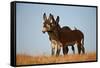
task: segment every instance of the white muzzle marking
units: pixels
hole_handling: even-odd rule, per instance
[[[42,31],[45,32],[47,31],[45,27],[43,27]]]

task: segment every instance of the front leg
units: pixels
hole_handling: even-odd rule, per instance
[[[51,41],[51,55],[54,56],[55,54],[56,46],[54,42],[55,41]]]
[[[52,47],[51,54],[53,57],[55,53],[55,48]]]
[[[56,51],[57,49],[56,53],[56,56],[59,56],[61,49],[62,43],[61,43],[57,41],[56,44],[57,42],[56,48],[57,46]]]
[[[61,48],[58,44],[56,49],[57,51],[56,52],[56,56],[59,56],[61,49]]]

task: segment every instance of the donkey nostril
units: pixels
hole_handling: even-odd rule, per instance
[[[44,31],[41,32],[46,33]]]

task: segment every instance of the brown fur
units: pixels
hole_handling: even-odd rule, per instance
[[[59,17],[58,15],[56,20],[55,20],[52,14],[50,14],[48,20],[47,18],[45,12],[43,16],[44,20],[44,23],[43,28],[44,28],[43,32],[48,32],[48,33],[50,40],[54,40],[58,43],[59,41],[62,45],[64,55],[65,54],[69,53],[68,52],[68,45],[69,45],[73,46],[76,42],[77,46],[79,55],[81,52],[81,50],[84,54],[85,52],[85,50],[83,44],[84,46],[84,37],[83,33],[79,30],[75,29],[76,30],[71,30],[70,28],[66,26],[62,28],[60,27],[59,22]],[[56,54],[60,55],[59,54],[59,52],[60,52],[58,48],[57,50],[58,52]],[[74,50],[74,47],[71,48]],[[59,46],[59,44],[56,45]],[[81,42],[82,40],[82,44]]]
[[[84,42],[84,35],[81,31],[76,29],[75,30],[71,30],[67,28],[69,27],[65,28],[61,28],[58,22],[59,21],[55,21],[53,20],[53,23],[57,22],[56,23],[56,28],[58,29],[59,35],[59,39],[63,46],[63,48],[67,45],[67,46],[71,44],[75,44],[76,42],[77,46],[79,55],[80,54],[82,50],[82,53],[85,53]],[[54,19],[53,15],[52,16],[52,20],[53,18]],[[57,16],[58,18],[59,20],[59,16]],[[82,40],[82,44],[81,42]],[[63,51],[64,51],[65,50],[63,50]]]

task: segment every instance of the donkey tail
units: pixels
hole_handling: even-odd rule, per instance
[[[83,36],[82,42],[82,46],[84,46],[84,38]]]

